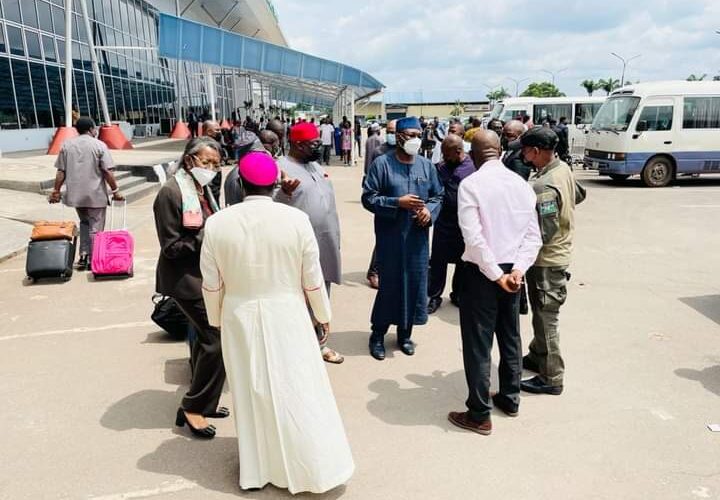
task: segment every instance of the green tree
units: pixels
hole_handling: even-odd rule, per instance
[[[592,96],[594,91],[599,89],[598,88],[598,83],[593,80],[585,80],[581,82],[580,86],[584,88],[588,94],[588,96]]]
[[[698,76],[694,74],[689,75],[686,80],[689,81],[702,81],[706,78],[707,74],[706,75],[705,73],[699,76]]]
[[[601,78],[598,82],[598,86],[597,89],[605,91],[608,96],[612,91],[620,86],[620,83],[618,79],[610,78],[606,80]]]
[[[450,113],[451,116],[457,117],[461,116],[464,112],[465,110],[465,106],[458,100],[456,100]]]
[[[534,82],[529,84],[525,91],[519,96],[526,97],[564,97],[565,95],[555,85],[550,82]]]
[[[500,87],[500,89],[494,90],[489,92],[486,96],[490,102],[496,102],[505,98],[512,96],[504,87]]]

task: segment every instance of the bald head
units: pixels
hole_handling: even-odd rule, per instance
[[[446,164],[456,165],[462,162],[465,158],[464,146],[462,137],[454,134],[448,134],[442,143],[441,150],[443,158]]]
[[[500,139],[496,133],[490,130],[485,129],[481,129],[474,134],[471,142],[472,146],[471,152],[472,158],[476,168],[479,168],[488,161],[499,159],[501,150]]]
[[[219,134],[220,130],[220,126],[218,122],[213,120],[208,120],[203,122],[202,126],[203,130],[203,135],[215,138]]]
[[[266,128],[271,131],[277,136],[278,140],[283,139],[285,132],[285,128],[280,120],[276,119],[273,119],[267,122]]]
[[[503,128],[503,135],[508,143],[513,141],[519,138],[525,131],[525,125],[521,121],[517,120],[511,120],[506,123]]]
[[[396,120],[393,119],[393,120],[388,121],[386,125],[386,133],[395,133],[396,131]]]

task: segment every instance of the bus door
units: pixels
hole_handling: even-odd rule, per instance
[[[650,97],[644,99],[636,122],[629,132],[631,135],[630,152],[641,154],[645,160],[658,153],[670,153],[674,150],[675,131],[677,124],[674,118],[674,99],[670,97]]]
[[[569,138],[570,154],[574,157],[582,160],[587,140],[587,133],[596,115],[603,103],[593,102],[595,103],[576,103],[574,106],[574,112],[572,124],[569,128]]]

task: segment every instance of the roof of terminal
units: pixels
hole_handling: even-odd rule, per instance
[[[368,97],[382,90],[383,84],[365,72],[347,65],[307,54],[267,42],[167,14],[161,13],[159,17],[159,55],[163,57],[197,62],[227,68],[233,68],[252,75],[255,79],[270,83],[274,89],[274,98],[283,101],[321,105],[332,105],[342,91],[349,88],[353,90],[357,98]]]

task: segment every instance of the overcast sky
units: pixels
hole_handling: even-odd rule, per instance
[[[578,0],[457,0],[453,2],[423,2],[416,0],[368,0],[364,2],[328,0],[274,0],[281,26],[292,48],[345,63],[363,70],[376,77],[392,91],[408,91],[465,88],[484,88],[481,84],[493,85],[502,84],[512,93],[516,87],[507,77],[534,81],[551,80],[541,69],[555,71],[570,68],[556,76],[556,83],[567,95],[582,95],[585,91],[578,85],[583,79],[620,78],[622,63],[609,54],[614,51],[625,57],[643,54],[629,64],[625,79],[636,80],[684,79],[690,74],[720,74],[720,36],[714,33],[720,26],[720,0],[650,0],[639,2],[612,0],[593,2]],[[428,6],[443,7],[430,10]]]

